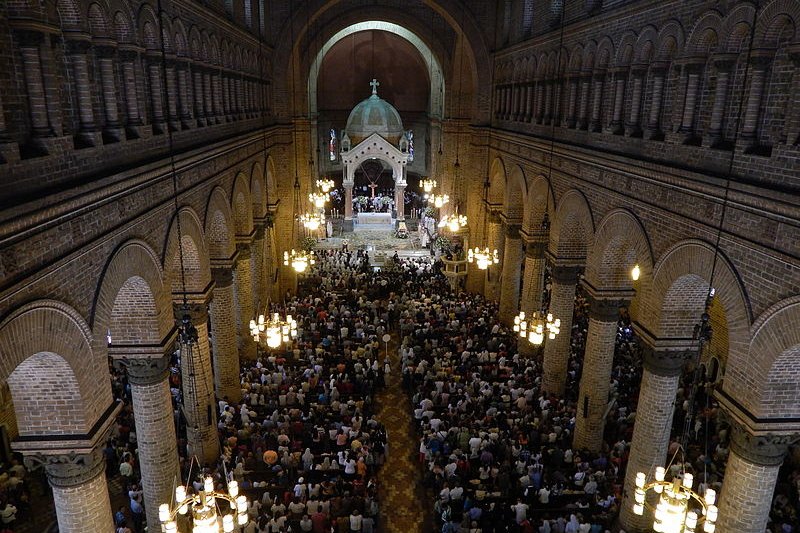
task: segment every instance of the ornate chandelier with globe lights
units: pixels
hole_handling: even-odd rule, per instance
[[[328,193],[323,192],[319,193],[310,193],[308,197],[309,199],[316,208],[320,209],[324,208],[325,205],[329,198]]]
[[[315,231],[325,224],[325,215],[321,213],[306,213],[301,215],[300,215],[299,219],[305,228],[311,231]]]
[[[298,273],[302,273],[306,271],[309,266],[315,264],[315,259],[313,254],[302,250],[297,251],[293,249],[290,251],[284,251],[284,266],[290,266]]]
[[[693,475],[685,472],[682,476],[677,476],[671,481],[665,481],[665,475],[666,471],[664,467],[657,467],[655,473],[655,479],[647,484],[645,472],[638,472],[636,476],[633,513],[642,517],[646,505],[646,498],[648,491],[661,495],[655,509],[653,531],[659,533],[694,533],[699,530],[708,533],[714,533],[718,516],[718,509],[715,505],[716,499],[716,492],[712,489],[707,489],[702,496],[693,490]],[[702,522],[702,530],[697,528]]]
[[[436,180],[426,179],[421,179],[419,184],[423,191],[426,195],[430,194],[437,185]]]
[[[334,185],[333,180],[329,179],[321,179],[316,181],[317,187],[325,194],[329,193],[333,189]]]
[[[186,486],[178,486],[175,490],[174,508],[165,502],[159,506],[159,518],[163,533],[178,533],[178,515],[191,517],[191,533],[231,533],[248,522],[248,502],[245,496],[239,494],[238,483],[234,480],[230,481],[227,486],[228,492],[215,491],[214,482],[211,477],[205,477],[203,490],[193,494],[188,494]],[[220,514],[222,515],[221,530],[219,520]],[[220,500],[228,504],[219,505]]]
[[[473,261],[480,270],[486,270],[491,266],[499,263],[498,250],[491,250],[487,247],[483,249],[477,247],[468,249],[468,262],[473,263]]]
[[[452,215],[446,215],[442,218],[438,224],[438,228],[445,228],[445,227],[454,233],[459,231],[463,227],[467,225],[467,217],[463,215],[458,215],[457,213]]]
[[[513,330],[518,333],[520,337],[526,339],[532,344],[538,346],[542,344],[546,336],[552,340],[560,333],[560,327],[561,323],[560,319],[553,317],[552,313],[534,312],[532,316],[526,317],[526,312],[522,311],[514,318],[514,323]]]
[[[287,315],[285,320],[281,320],[279,313],[273,313],[270,319],[265,321],[265,315],[260,315],[257,320],[251,320],[249,325],[254,341],[264,343],[270,348],[277,348],[283,343],[288,343],[297,336],[297,322],[291,315]]]

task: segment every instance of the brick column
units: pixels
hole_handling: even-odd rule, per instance
[[[194,113],[197,120],[197,126],[201,127],[206,125],[206,118],[204,104],[205,101],[203,92],[204,90],[202,73],[198,64],[194,64],[192,67],[192,71],[194,80]]]
[[[26,454],[25,459],[26,466],[30,469],[39,464],[43,464],[52,492],[60,533],[108,533],[114,530],[113,519],[105,473],[105,460],[99,444],[90,450],[80,450],[62,454],[52,454],[45,452],[38,454]]]
[[[176,70],[175,62],[174,58],[169,58],[166,63],[166,91],[168,110],[168,119],[170,127],[173,131],[181,130],[178,116],[178,94]]]
[[[714,57],[714,65],[717,72],[713,106],[708,131],[708,144],[711,146],[717,146],[723,139],[723,122],[726,108],[729,82],[731,69],[735,65],[737,57],[736,54],[719,54]]]
[[[569,128],[574,128],[577,121],[577,115],[576,111],[577,107],[578,89],[578,72],[575,71],[570,73],[570,76],[568,80],[569,91],[567,109],[565,116],[564,125]]]
[[[256,227],[251,248],[252,252],[252,276],[254,315],[262,313],[266,305],[265,286],[264,252],[265,234],[265,229],[262,222]]]
[[[644,472],[650,480],[656,467],[665,466],[679,380],[684,363],[693,355],[690,351],[682,350],[655,349],[644,345],[644,370],[639,395],[637,414],[626,473],[622,504],[620,510],[620,519],[626,531],[637,533],[647,531],[653,522],[652,512],[647,511],[643,516],[637,516],[633,512],[636,472]]]
[[[553,316],[561,320],[560,332],[555,339],[546,339],[544,344],[542,390],[554,394],[559,397],[563,397],[566,383],[567,367],[570,354],[570,340],[573,320],[576,286],[580,268],[573,266],[563,266],[555,265],[551,271],[551,286],[550,305],[549,309]]]
[[[789,110],[786,125],[784,129],[784,142],[793,145],[800,144],[800,44],[796,44],[788,47],[787,52],[794,68],[794,73],[788,89],[791,99],[788,105]]]
[[[719,499],[719,517],[716,529],[717,533],[764,533],[767,522],[779,469],[791,444],[797,441],[799,436],[795,434],[783,435],[769,434],[753,435],[736,420],[732,420],[730,454],[726,466],[722,489]]]
[[[584,130],[588,129],[589,121],[588,122],[589,102],[589,92],[591,81],[591,71],[585,71],[581,73],[580,84],[580,89],[578,113],[578,119],[576,127],[579,129]]]
[[[533,110],[533,100],[534,88],[533,83],[526,83],[526,90],[524,122],[531,122]]]
[[[223,77],[223,88],[224,108],[227,121],[234,121],[233,111],[232,92],[231,88],[232,82],[230,72],[227,72]]]
[[[593,81],[592,98],[592,104],[591,119],[589,125],[589,130],[593,132],[598,132],[602,131],[601,103],[604,85],[605,72],[602,71],[595,74]]]
[[[663,62],[652,63],[650,70],[653,79],[652,92],[649,116],[646,128],[646,135],[648,139],[658,139],[662,138],[663,134],[660,127],[661,123],[661,115],[665,75],[667,71],[668,65]]]
[[[495,118],[500,118],[501,104],[501,89],[499,86],[495,86],[494,90],[495,104]]]
[[[202,464],[210,464],[215,462],[219,455],[219,441],[217,433],[216,411],[208,334],[208,313],[206,303],[191,303],[187,312],[197,332],[198,342],[189,345],[180,343],[184,414],[186,419],[187,447],[190,455],[196,455]],[[180,320],[187,311],[176,305],[175,310],[176,317]]]
[[[116,54],[115,48],[108,46],[95,46],[95,53],[99,65],[100,77],[100,81],[105,119],[104,132],[105,136],[118,141],[122,139],[122,132],[118,108],[116,79],[114,69],[114,62]]]
[[[647,65],[640,65],[633,66],[631,71],[633,84],[631,96],[631,102],[628,119],[626,125],[626,135],[633,137],[638,137],[642,136],[641,121],[642,88]]]
[[[158,516],[158,508],[161,503],[169,503],[172,498],[172,492],[180,475],[178,461],[176,431],[174,423],[172,399],[167,378],[169,373],[169,354],[160,357],[131,359],[126,360],[128,380],[130,384],[137,434],[138,452],[147,521],[149,531],[159,531],[161,527]]]
[[[143,123],[142,118],[140,113],[136,83],[135,67],[136,53],[131,51],[120,51],[120,55],[122,70],[122,76],[125,98],[125,111],[127,116],[126,127],[126,133],[133,138],[138,137],[140,132],[139,128]]]
[[[502,230],[502,225],[498,216],[490,213],[487,226],[487,245],[491,250],[498,249],[498,256],[503,260],[504,252],[504,242]],[[484,296],[490,300],[499,301],[500,297],[499,290],[500,288],[499,283],[504,263],[487,269],[484,287]]]
[[[7,129],[2,101],[2,95],[0,95],[0,163],[17,162],[19,159],[19,152],[17,143],[12,140],[9,135]]]
[[[609,128],[609,132],[615,134],[623,134],[622,117],[622,111],[624,100],[626,84],[626,80],[628,73],[627,68],[619,68],[615,71],[614,78],[614,88],[615,86],[614,102],[612,112],[612,119]]]
[[[41,60],[41,44],[44,36],[38,32],[26,31],[16,33],[19,40],[20,52],[22,60],[22,67],[25,83],[33,137],[51,137],[56,135],[49,119]]]
[[[517,121],[519,116],[519,85],[515,83],[510,86],[511,94],[511,120]]]
[[[684,69],[686,73],[686,86],[682,117],[680,126],[677,131],[682,134],[685,140],[692,137],[694,132],[694,119],[701,74],[702,74],[702,64],[691,62],[685,65]]]
[[[545,85],[545,95],[544,112],[543,123],[546,125],[550,125],[553,117],[553,94],[555,82],[554,80],[546,80]]]
[[[225,118],[225,113],[223,107],[223,97],[221,83],[221,78],[222,74],[220,69],[216,69],[212,79],[213,86],[214,102],[214,113],[218,118],[218,122],[224,122]]]
[[[592,452],[598,452],[602,447],[605,418],[609,397],[610,381],[619,316],[619,307],[627,305],[627,301],[619,298],[598,296],[590,287],[588,293],[590,304],[590,315],[580,388],[573,445],[574,449],[586,449]]]
[[[202,73],[203,85],[203,93],[205,98],[204,105],[206,121],[207,125],[212,125],[218,123],[217,117],[215,115],[213,105],[213,99],[214,97],[212,87],[211,75],[207,68],[204,68]]]
[[[153,55],[147,59],[147,64],[150,93],[152,124],[153,134],[160,134],[166,132],[166,122],[164,114],[162,87],[161,64],[160,56]]]
[[[535,312],[540,310],[542,306],[542,294],[545,264],[544,252],[547,246],[547,240],[534,240],[526,242],[522,287],[522,294],[520,302],[520,309],[530,316]],[[531,356],[535,353],[535,347],[529,342],[519,342],[518,349],[520,355]]]
[[[242,88],[242,79],[240,74],[235,81],[236,110],[237,119],[241,119],[244,118],[244,108]]]
[[[210,305],[213,347],[214,389],[218,398],[227,398],[231,402],[238,402],[241,398],[240,375],[240,368],[237,344],[237,327],[234,303],[234,294],[233,273],[230,267],[211,269],[215,284],[213,290],[213,299]]]
[[[256,356],[256,346],[249,332],[249,321],[255,317],[254,303],[252,289],[252,281],[251,248],[250,244],[237,243],[238,256],[235,267],[236,275],[235,286],[240,327],[238,345],[242,356],[254,360]]]
[[[397,220],[405,220],[405,215],[404,210],[405,208],[404,203],[405,185],[395,185],[395,195],[396,217]]]
[[[67,41],[66,49],[74,78],[73,83],[76,95],[77,114],[79,125],[78,136],[82,142],[92,146],[98,145],[102,143],[94,117],[92,91],[89,75],[87,52],[90,45],[89,41]]]
[[[741,139],[750,147],[758,144],[758,130],[762,99],[764,95],[767,71],[771,63],[774,52],[757,50],[753,54],[751,60],[751,80],[746,102],[744,118],[742,128]]]
[[[502,281],[500,289],[500,298],[499,317],[502,323],[508,326],[512,324],[514,316],[518,313],[519,307],[521,264],[523,260],[522,240],[519,231],[521,227],[517,224],[506,224],[504,226],[505,239],[504,246]]]

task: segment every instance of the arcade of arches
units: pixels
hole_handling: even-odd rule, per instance
[[[120,416],[135,421],[137,463],[149,531],[158,531],[158,504],[169,499],[187,449],[209,466],[220,458],[217,400],[241,401],[240,371],[262,353],[249,334],[248,321],[297,291],[299,277],[283,265],[283,252],[300,246],[304,234],[295,220],[318,178],[332,178],[338,191],[346,190],[343,143],[348,111],[370,95],[369,80],[378,78],[381,98],[392,104],[403,123],[399,136],[384,141],[398,155],[394,217],[412,226],[417,209],[403,208],[419,177],[432,177],[450,201],[439,214],[466,214],[465,242],[500,250],[500,266],[487,273],[469,265],[462,288],[499,303],[494,319],[509,327],[518,311],[538,311],[545,293],[551,311],[562,319],[562,333],[538,351],[519,345],[520,355],[540,361],[539,389],[563,398],[574,356],[574,302],[589,302],[571,445],[589,454],[605,454],[604,428],[614,415],[614,355],[621,307],[640,348],[638,392],[629,408],[638,412],[622,454],[628,470],[619,480],[612,530],[647,531],[647,524],[631,512],[634,475],[668,463],[667,451],[683,429],[673,427],[673,409],[697,360],[706,371],[708,402],[725,430],[712,438],[728,453],[720,483],[718,533],[797,532],[800,423],[800,0],[665,1],[625,0],[152,0],[13,0],[0,11],[0,409],[0,507],[42,477],[34,510],[19,503],[14,527],[24,532],[45,530],[33,515],[48,508],[61,533],[110,533],[114,526],[116,463],[106,470],[106,443],[119,432]],[[171,360],[178,345],[176,317],[187,311],[199,341],[177,369]],[[694,329],[705,310],[710,314],[712,340],[698,357]],[[406,451],[391,443],[393,432],[410,431],[411,398],[397,392],[409,405],[403,428],[388,428],[391,453],[417,454],[414,434]],[[183,393],[193,398],[173,417],[172,372],[182,374]],[[29,470],[19,491],[4,475],[21,456]],[[493,531],[523,531],[513,518]],[[129,384],[124,402],[111,377]],[[414,157],[408,155],[408,130],[413,131]],[[628,275],[633,264],[642,270],[637,282]],[[334,232],[352,229],[334,217]]]

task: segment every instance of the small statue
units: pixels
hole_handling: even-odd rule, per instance
[[[337,142],[335,129],[331,128],[330,131],[329,149],[329,153],[330,161],[336,161],[336,142]]]

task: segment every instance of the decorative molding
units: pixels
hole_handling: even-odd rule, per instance
[[[746,460],[755,464],[763,466],[781,466],[790,446],[800,440],[800,433],[780,434],[769,433],[755,435],[750,433],[743,425],[732,419],[731,446],[732,451]]]
[[[87,453],[78,453],[72,452],[57,454],[37,453],[26,455],[23,460],[27,468],[32,469],[39,465],[44,466],[49,483],[55,487],[63,488],[76,487],[84,484],[105,472],[105,459],[101,449],[96,448]]]
[[[165,380],[169,374],[170,354],[165,354],[160,357],[140,358],[127,358],[119,360],[119,364],[127,368],[128,381],[131,385],[142,386],[147,386],[155,384]]]

